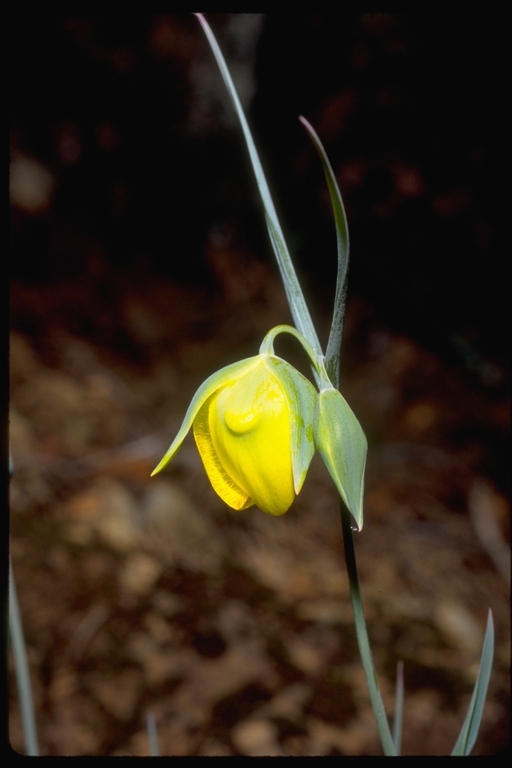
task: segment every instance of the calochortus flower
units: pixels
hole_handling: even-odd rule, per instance
[[[178,434],[165,455],[152,474],[156,474],[173,458],[191,427],[206,471],[214,490],[232,508],[239,510],[255,505],[269,514],[280,515],[286,512],[301,489],[314,452],[313,424],[317,392],[311,383],[287,362],[272,354],[262,354],[228,366],[209,377],[197,391],[190,405]]]
[[[319,452],[359,531],[363,523],[363,485],[367,443],[361,426],[339,391],[333,388],[326,371],[322,356],[318,356],[300,332],[291,326],[281,325],[270,330],[261,344],[259,355],[225,367],[207,379],[197,391],[189,407],[179,432],[165,455],[152,474],[156,474],[170,462],[191,428],[206,471],[215,491],[232,508],[239,510],[255,505],[271,515],[280,515],[286,512],[301,489],[315,449]],[[311,362],[319,391],[291,365],[275,355],[273,345],[275,337],[282,332],[292,334],[301,343]]]

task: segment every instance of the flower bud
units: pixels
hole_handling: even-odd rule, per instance
[[[231,365],[212,375],[199,389],[193,399],[177,436],[162,460],[152,474],[158,472],[172,459],[192,425],[196,443],[206,471],[214,490],[228,505],[237,510],[244,509],[255,504],[264,511],[274,515],[280,515],[286,512],[301,488],[314,452],[313,421],[317,392],[311,383],[287,362],[271,354],[261,354],[255,357]]]

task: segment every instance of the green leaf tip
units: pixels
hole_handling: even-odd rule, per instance
[[[480,726],[491,673],[494,653],[494,623],[491,609],[489,609],[486,630],[482,650],[479,671],[465,719],[457,741],[451,754],[453,756],[469,756],[476,741]]]
[[[256,146],[248,123],[222,52],[208,23],[202,14],[195,14],[200,22],[215,58],[240,124],[244,137],[263,206],[269,236],[279,268],[293,319],[295,324],[318,354],[322,352],[319,340],[292,262],[262,166]]]
[[[326,369],[334,385],[339,387],[339,369],[340,353],[346,304],[349,255],[349,236],[348,223],[342,198],[333,169],[321,141],[313,127],[305,117],[300,116],[299,120],[308,133],[320,158],[331,201],[335,223],[337,243],[337,272],[333,318],[326,351],[325,360]]]

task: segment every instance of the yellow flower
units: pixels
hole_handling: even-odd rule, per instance
[[[314,450],[313,423],[317,393],[312,384],[287,362],[271,354],[261,354],[255,357],[231,365],[212,375],[199,389],[193,399],[178,434],[167,452],[152,474],[158,472],[172,459],[192,425],[196,443],[211,484],[219,496],[232,508],[240,510],[255,504],[264,511],[276,516],[285,513],[302,487]]]

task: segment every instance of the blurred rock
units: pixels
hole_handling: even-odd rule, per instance
[[[72,540],[84,544],[91,543],[96,535],[102,543],[119,552],[126,552],[134,548],[140,540],[137,506],[131,493],[121,483],[109,478],[100,478],[88,489],[73,496],[65,506],[66,520],[64,524],[65,535]]]
[[[176,484],[168,480],[156,479],[149,486],[142,503],[142,517],[144,528],[144,545],[167,563],[179,563],[192,570],[215,571],[219,568],[225,549],[224,541],[215,526],[209,519],[206,513],[197,508],[187,494]]]
[[[307,629],[301,634],[296,633],[289,638],[286,646],[292,663],[308,675],[315,675],[321,671],[328,663],[339,645],[340,639],[337,633],[331,630],[327,631],[313,627]]]
[[[445,600],[438,603],[434,609],[434,622],[443,634],[448,642],[453,643],[461,652],[468,652],[477,656],[480,654],[484,635],[484,630],[463,604],[449,600]]]
[[[103,676],[93,672],[88,678],[88,683],[93,686],[94,693],[107,712],[118,720],[127,721],[132,719],[139,695],[139,689],[142,683],[142,675],[139,670],[126,669],[118,676]]]
[[[233,741],[239,752],[246,756],[279,756],[284,754],[282,749],[277,740],[277,727],[267,720],[248,720],[240,723],[233,729],[232,734]]]
[[[232,756],[233,752],[228,745],[221,742],[215,739],[208,738],[202,745],[199,751],[199,755],[202,756],[217,757]]]
[[[126,649],[128,657],[140,664],[144,673],[146,686],[152,689],[169,682],[186,672],[189,653],[184,659],[182,654],[172,649],[162,649],[148,633],[141,631],[133,631],[127,640]]]
[[[369,708],[356,720],[342,728],[311,717],[306,720],[310,738],[306,744],[305,753],[311,755],[344,755],[348,756],[361,755],[381,755],[381,750],[378,740],[373,712]]]
[[[159,560],[154,557],[142,552],[136,552],[129,555],[119,574],[119,583],[121,590],[138,596],[142,596],[147,594],[151,591],[161,574],[163,569]]]

